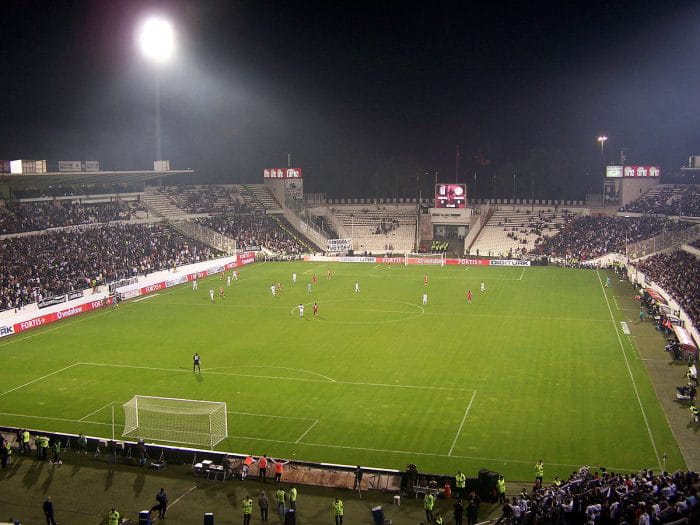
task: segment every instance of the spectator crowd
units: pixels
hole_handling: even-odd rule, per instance
[[[686,186],[676,185],[661,185],[651,190],[641,197],[621,208],[621,211],[627,211],[639,213],[691,217],[700,217],[700,190],[697,186],[691,185]]]
[[[539,239],[532,251],[533,254],[560,257],[572,257],[582,260],[589,260],[613,252],[624,253],[626,244],[635,242],[652,237],[666,231],[687,227],[687,223],[678,223],[662,217],[625,217],[581,216],[571,221],[555,235]]]
[[[307,249],[299,240],[291,234],[291,227],[286,230],[281,228],[276,220],[264,214],[245,214],[233,216],[217,216],[198,219],[199,224],[233,239],[237,241],[237,248],[242,250],[249,249],[258,249],[264,247],[278,254],[287,256],[305,253]]]
[[[40,201],[19,203],[10,208],[0,208],[0,235],[43,230],[50,228],[62,227],[93,223],[106,223],[112,221],[131,219],[135,212],[145,210],[139,202],[129,203],[118,201],[84,204],[68,201]]]
[[[636,265],[639,270],[644,273],[646,277],[668,292],[680,305],[691,318],[695,326],[700,326],[700,260],[691,253],[679,250],[669,254],[665,253],[659,253],[640,261]]]
[[[198,242],[186,239],[162,225],[124,224],[114,224],[89,227],[78,230],[64,230],[0,240],[0,310],[16,308],[56,295],[84,289],[123,278],[139,275],[212,258],[216,253],[208,247]]]

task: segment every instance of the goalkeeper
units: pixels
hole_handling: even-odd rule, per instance
[[[193,372],[197,371],[201,372],[201,359],[197,352],[195,353],[193,357]]]

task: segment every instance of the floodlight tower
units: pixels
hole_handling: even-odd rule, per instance
[[[162,161],[162,146],[160,112],[160,68],[171,59],[174,51],[174,31],[170,22],[162,18],[156,17],[151,17],[144,20],[139,27],[138,32],[138,40],[139,46],[144,57],[151,61],[154,65],[156,87],[155,92],[156,128],[156,161]]]
[[[604,157],[604,145],[607,140],[608,140],[607,136],[602,135],[597,138],[598,143],[599,142],[600,142],[601,150],[601,157]]]

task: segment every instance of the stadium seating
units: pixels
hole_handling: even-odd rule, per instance
[[[674,216],[695,217],[700,217],[700,187],[693,185],[659,185],[652,188],[641,197],[621,208],[622,211],[650,214],[658,214]]]
[[[402,252],[414,251],[417,215],[416,205],[375,205],[367,204],[365,205],[332,205],[331,211],[340,224],[349,232],[353,232],[355,250],[361,252],[366,251],[375,253],[391,251]]]
[[[111,224],[90,227],[79,230],[48,231],[40,234],[16,237],[0,241],[0,310],[18,308],[50,296],[91,287],[95,283],[99,284],[213,258],[216,252],[208,247],[190,239],[186,239],[179,234],[160,224]]]
[[[245,209],[245,201],[238,191],[231,186],[214,185],[206,186],[177,186],[165,187],[160,190],[163,194],[167,195],[174,204],[191,214],[210,214],[238,212],[243,206]]]
[[[654,217],[584,216],[575,218],[557,233],[550,237],[544,237],[536,244],[530,253],[562,258],[569,257],[583,261],[594,259],[608,253],[624,253],[626,244],[649,238],[668,230],[681,229],[688,227],[687,223],[671,221],[663,217]]]
[[[65,227],[83,224],[104,223],[120,220],[127,220],[146,216],[145,207],[138,201],[118,201],[86,203],[68,200],[41,200],[43,201],[20,202],[9,208],[0,208],[0,235],[43,230],[49,228]]]
[[[650,279],[669,293],[691,318],[695,326],[699,326],[700,320],[700,260],[693,254],[679,250],[669,254],[661,253],[653,255],[636,263],[636,267]]]
[[[540,238],[545,235],[554,235],[569,221],[576,215],[588,210],[578,209],[572,210],[550,207],[527,207],[523,204],[495,209],[491,216],[470,249],[471,254],[487,255],[491,254],[495,256],[521,255],[532,249]]]

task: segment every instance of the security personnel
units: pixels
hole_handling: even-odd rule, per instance
[[[243,514],[243,525],[249,525],[251,517],[253,505],[253,502],[249,495],[246,495],[244,499],[242,504]]]
[[[466,475],[459,471],[458,471],[455,477],[455,481],[458,494],[460,498],[465,498],[466,479]]]
[[[293,485],[290,489],[288,494],[290,507],[291,509],[296,510],[297,490]]]
[[[433,520],[433,510],[435,502],[435,496],[431,492],[427,492],[424,497],[424,507],[426,514],[426,521],[430,524]]]
[[[559,477],[557,476],[554,478],[553,485],[558,488],[560,487],[562,483]]]
[[[539,481],[541,485],[543,481],[544,469],[543,460],[539,459],[535,466],[535,482]]]
[[[497,482],[498,500],[500,504],[506,504],[506,485],[505,480],[503,475],[499,475]]]
[[[25,429],[22,434],[22,454],[26,454],[30,453],[30,435],[29,431]]]
[[[441,514],[437,514],[436,518],[435,516],[435,522],[434,520],[435,525],[443,525],[444,523],[443,519]]]
[[[276,492],[277,512],[284,521],[285,509],[285,498],[286,494],[284,490],[280,487]]]
[[[42,460],[47,460],[48,456],[49,438],[46,436],[38,436],[40,451],[39,458]]]
[[[334,502],[333,507],[335,518],[335,525],[342,525],[343,521],[343,514],[344,512],[342,499],[341,501],[339,497],[336,497]]]
[[[108,520],[108,525],[119,525],[120,523],[120,514],[113,506],[110,512],[109,511]]]
[[[698,422],[700,414],[700,410],[694,405],[690,405],[691,419],[692,422]]]

